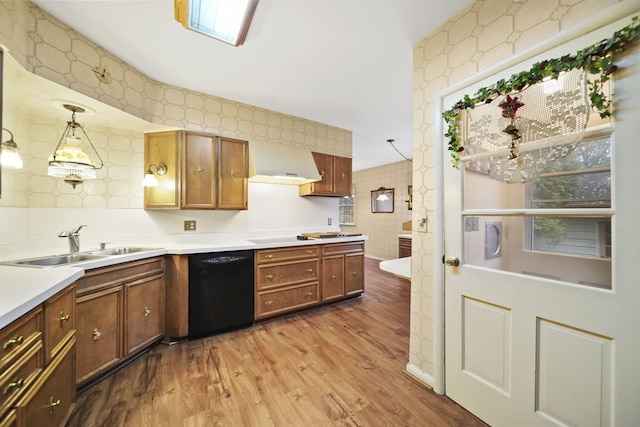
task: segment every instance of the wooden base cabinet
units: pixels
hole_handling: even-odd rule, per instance
[[[77,310],[77,346],[80,357],[76,360],[77,385],[81,387],[102,376],[161,339],[164,335],[165,304],[164,295],[164,258],[156,257],[89,270],[76,283],[78,289]]]
[[[407,257],[411,257],[412,240],[411,238],[401,237],[399,237],[399,258]]]
[[[0,384],[2,391],[0,398],[0,427],[58,426],[64,426],[69,418],[75,404],[76,379],[75,374],[76,290],[75,286],[71,285],[50,298],[41,305],[4,328],[0,332]]]
[[[320,263],[319,258],[320,247],[310,246],[258,250],[255,254],[255,309],[254,318],[258,320],[290,312],[315,305],[319,302],[319,291]]]
[[[258,250],[255,256],[255,321],[289,313],[299,310],[358,296],[364,292],[364,242],[350,242],[346,243],[325,244]]]
[[[322,252],[323,274],[321,283],[322,285],[322,300],[325,301],[358,295],[364,292],[364,243],[360,242],[352,242],[348,243],[341,243],[327,244],[322,246]]]

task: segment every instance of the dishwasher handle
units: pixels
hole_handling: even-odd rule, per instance
[[[240,256],[222,255],[224,256],[218,256],[202,259],[197,262],[208,264],[226,264],[238,262],[243,261],[248,257]]]

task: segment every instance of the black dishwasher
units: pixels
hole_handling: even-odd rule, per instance
[[[195,338],[249,326],[253,323],[254,309],[254,263],[252,250],[189,255],[189,338]]]

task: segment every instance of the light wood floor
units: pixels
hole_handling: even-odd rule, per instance
[[[68,426],[258,426],[486,426],[448,398],[436,394],[411,379],[404,371],[408,359],[410,282],[379,270],[377,261],[366,259],[366,292],[361,298],[263,323],[238,331],[169,346],[159,345],[120,370],[79,394],[76,408]]]

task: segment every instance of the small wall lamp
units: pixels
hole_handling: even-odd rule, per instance
[[[145,187],[153,187],[158,186],[158,182],[154,174],[154,170],[158,176],[164,176],[167,172],[167,166],[163,164],[156,165],[154,164],[150,164],[147,170],[143,179],[142,184]]]
[[[18,151],[18,146],[14,141],[12,132],[5,128],[1,129],[9,133],[10,139],[1,143],[0,150],[0,160],[3,166],[11,168],[20,169],[23,167],[23,163]]]

